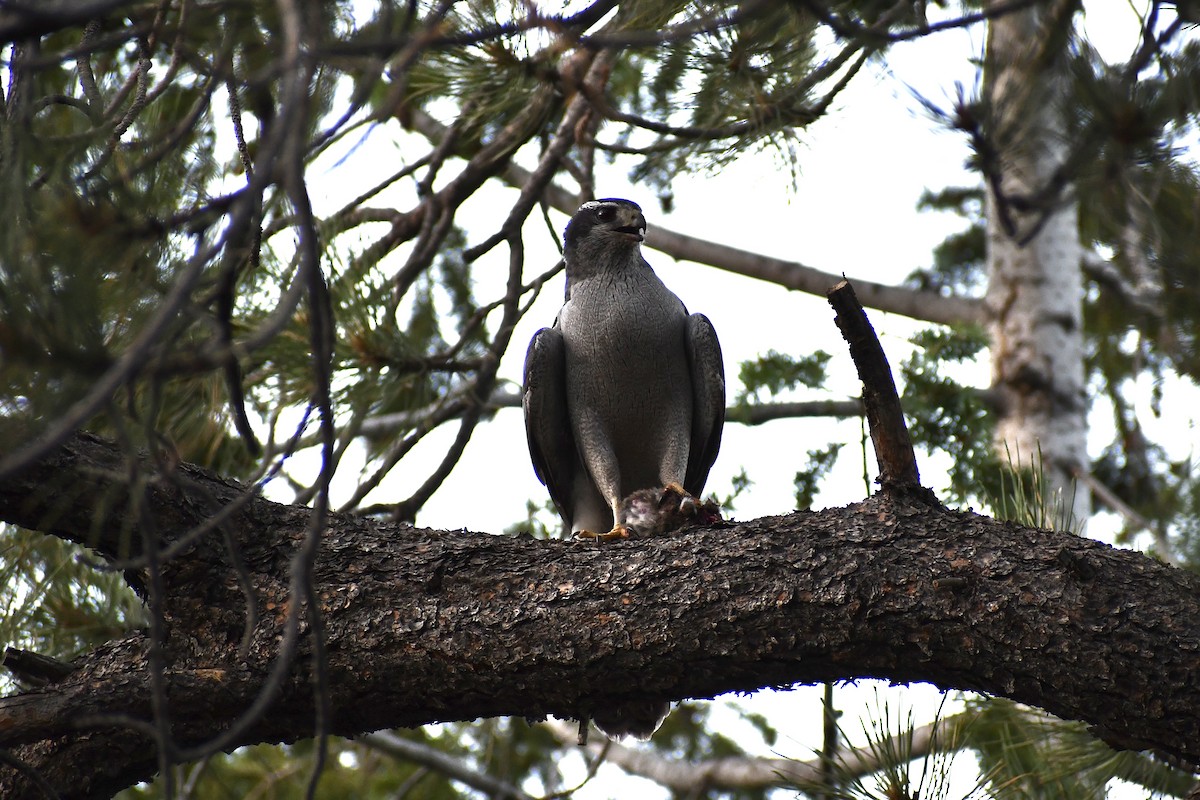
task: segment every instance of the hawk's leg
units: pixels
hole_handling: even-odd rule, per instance
[[[625,539],[629,538],[629,532],[622,514],[621,505],[621,497],[617,488],[619,481],[613,485],[612,490],[609,494],[609,504],[614,522],[612,529],[606,534],[602,534],[599,538],[607,540],[610,539]]]
[[[617,523],[610,531],[603,533],[599,533],[586,530],[582,530],[575,532],[574,536],[578,539],[592,539],[601,540],[624,539],[629,538],[629,533],[626,527],[623,523]]]
[[[616,456],[608,442],[607,437],[602,437],[594,443],[594,449],[587,464],[589,472],[596,487],[610,509],[613,526],[607,533],[593,532],[585,529],[575,532],[576,538],[605,540],[629,538],[629,533],[621,516],[620,469]],[[598,424],[594,429],[604,430]],[[583,426],[586,431],[590,426]]]

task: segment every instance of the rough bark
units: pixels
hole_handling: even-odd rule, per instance
[[[914,451],[888,361],[880,343],[852,286],[844,279],[828,291],[828,300],[837,313],[836,322],[849,348],[863,386],[863,404],[880,473],[878,480],[883,486],[913,489],[920,486],[919,475]]]
[[[1072,489],[1072,474],[1088,468],[1084,361],[1082,264],[1085,256],[1078,227],[1078,208],[1062,170],[1068,154],[1063,98],[1068,80],[1065,58],[1067,35],[1077,4],[1074,0],[1055,0],[989,20],[985,75],[985,99],[989,123],[980,157],[989,184],[987,215],[987,259],[990,283],[985,301],[991,338],[992,384],[998,400],[997,442],[1001,456],[1028,466],[1041,457],[1048,491],[1063,493],[1065,507],[1081,523],[1091,515],[1087,486]]]
[[[614,703],[660,698],[710,697],[723,693],[865,676],[995,693],[1089,722],[1115,746],[1152,749],[1194,764],[1200,755],[1200,579],[1142,556],[1071,535],[1028,529],[938,507],[922,493],[892,492],[851,506],[695,529],[647,540],[583,543],[413,528],[332,514],[314,573],[325,635],[335,734],[499,715],[574,716]],[[164,712],[177,746],[197,745],[229,728],[265,687],[292,600],[287,594],[289,562],[309,523],[310,509],[273,504],[197,467],[180,464],[165,474],[145,472],[136,520],[128,514],[127,463],[115,446],[82,434],[36,467],[0,482],[0,518],[77,541],[87,540],[101,552],[136,551],[148,524],[159,542],[179,542],[192,527],[234,504],[222,523],[175,553],[162,570]],[[0,744],[44,776],[63,797],[99,797],[153,774],[151,640],[143,631],[84,654],[64,679],[0,701]],[[291,741],[314,733],[311,644],[305,637],[268,710],[228,744]],[[223,537],[235,544],[254,589],[258,623],[240,653],[247,608]],[[0,767],[0,796],[40,796],[23,777]]]
[[[132,5],[134,0],[42,0],[38,3],[5,3],[15,8],[0,8],[0,42],[11,42],[30,37],[42,35],[75,26],[90,20],[100,18],[123,6]]]

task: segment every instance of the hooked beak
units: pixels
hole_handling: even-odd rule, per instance
[[[645,218],[640,212],[635,212],[629,220],[630,224],[613,229],[617,232],[629,236],[638,242],[644,241],[647,225]]]
[[[627,235],[633,238],[638,242],[644,241],[646,229],[644,225],[641,226],[632,225],[620,227],[615,229],[616,232]]]

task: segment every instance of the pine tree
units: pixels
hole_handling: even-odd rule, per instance
[[[902,3],[684,4],[602,1],[563,13],[531,4],[111,2],[0,10],[6,69],[1,119],[0,408],[5,607],[13,701],[0,700],[3,787],[15,787],[47,746],[71,756],[73,728],[29,732],[20,692],[50,691],[105,658],[145,658],[148,707],[78,709],[94,736],[111,736],[110,762],[56,791],[101,797],[157,773],[128,796],[349,795],[447,797],[569,791],[580,777],[563,768],[574,732],[487,712],[494,697],[478,695],[483,722],[431,715],[407,722],[452,722],[345,740],[324,733],[369,731],[372,719],[347,720],[328,665],[378,632],[340,630],[337,604],[356,597],[321,597],[331,551],[420,518],[484,426],[520,425],[500,362],[524,350],[513,332],[543,288],[558,286],[558,268],[526,257],[613,170],[624,170],[669,213],[678,177],[764,156],[804,173],[803,135],[864,71],[885,70],[890,48],[963,25],[988,26],[980,91],[933,113],[970,142],[980,185],[930,192],[928,206],[973,211],[971,226],[903,287],[854,283],[867,306],[933,323],[902,367],[906,407],[921,452],[949,451],[954,463],[944,500],[981,506],[1022,523],[1010,546],[1063,546],[1062,563],[1086,578],[1085,557],[1035,529],[1080,524],[1092,507],[1118,515],[1123,544],[1145,544],[1171,565],[1194,564],[1200,500],[1189,459],[1146,424],[1179,392],[1195,390],[1197,172],[1184,146],[1194,137],[1198,56],[1184,10],[1153,2],[1128,63],[1106,64],[1081,36],[1079,2],[967,4],[955,9]],[[616,746],[582,757],[591,768],[604,756],[680,796],[762,797],[779,784],[826,796],[858,796],[863,774],[882,774],[887,797],[914,791],[899,763],[940,746],[884,724],[876,752],[847,751],[828,724],[824,757],[796,764],[749,759],[700,704],[683,704],[642,757]],[[1073,726],[1005,702],[973,700],[939,745],[978,751],[988,792],[1046,796],[1097,796],[1113,775],[1181,795],[1189,778],[1149,757],[1117,756]],[[729,425],[804,414],[858,416],[855,397],[792,403],[821,390],[832,354],[796,351],[795,342],[762,342],[761,356],[742,365]],[[838,276],[655,226],[646,243],[662,253],[821,294]],[[835,462],[866,455],[843,440],[796,444],[797,505],[808,505]],[[301,711],[219,707],[247,666],[280,671],[259,698],[316,696]],[[1111,743],[1196,758],[1179,735],[1091,719]],[[292,551],[268,553],[238,531],[247,514],[296,525]],[[233,563],[229,581],[187,600],[169,592],[209,557]],[[203,681],[228,735],[195,735],[187,697]],[[445,553],[424,592],[450,591],[482,549]],[[233,639],[182,643],[179,632],[216,608]],[[994,367],[991,387],[959,386],[952,365],[986,357]],[[1090,458],[1087,421],[1111,412],[1115,438]],[[952,686],[1005,688],[1001,677],[968,681],[939,662],[929,675]],[[831,655],[810,681],[869,674],[912,681],[902,669],[841,673]],[[254,486],[312,509],[278,514],[256,500]],[[536,497],[518,531],[554,529]],[[400,606],[388,617],[416,632],[436,623]],[[1186,595],[1190,578],[1164,571],[1164,599]],[[513,537],[511,551],[532,559],[547,545]],[[779,721],[748,716],[769,747]],[[439,450],[428,470],[413,475],[414,452]],[[554,696],[541,696],[521,713],[556,711]],[[247,493],[190,465],[253,487]],[[519,569],[500,583],[519,594]],[[952,576],[932,596],[956,591]],[[483,490],[462,503],[489,503]]]

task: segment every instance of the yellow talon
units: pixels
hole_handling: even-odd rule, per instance
[[[577,539],[593,539],[600,540],[625,539],[629,537],[628,531],[625,525],[618,523],[609,532],[603,533],[597,533],[585,530],[578,531],[574,534]]]

